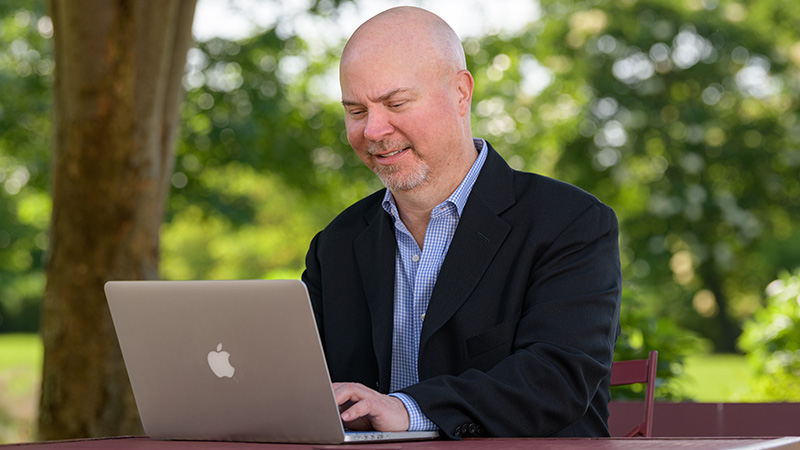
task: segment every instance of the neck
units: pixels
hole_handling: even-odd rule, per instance
[[[477,153],[470,139],[470,150],[461,154],[465,157],[455,158],[452,163],[446,167],[446,172],[452,175],[448,176],[433,173],[429,180],[410,190],[393,190],[392,193],[399,212],[400,218],[412,234],[421,249],[423,246],[424,238],[432,210],[438,205],[447,199],[458,187],[464,179],[477,158]]]

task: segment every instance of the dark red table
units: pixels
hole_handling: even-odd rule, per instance
[[[711,450],[734,449],[743,450],[800,449],[800,437],[686,438],[618,438],[582,439],[551,438],[521,439],[467,439],[460,441],[429,441],[371,444],[329,445],[283,444],[182,441],[157,441],[144,437],[113,438],[26,443],[5,445],[0,446],[1,450],[189,450],[306,450],[325,449],[354,450],[508,450],[616,450],[661,449],[698,449]]]

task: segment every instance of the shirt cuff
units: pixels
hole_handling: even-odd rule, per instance
[[[438,427],[429,419],[424,415],[416,401],[413,398],[406,394],[397,392],[397,393],[388,394],[402,401],[409,415],[410,424],[409,425],[408,431],[437,431]]]

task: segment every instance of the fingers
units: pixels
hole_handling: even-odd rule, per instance
[[[374,429],[380,431],[406,431],[409,426],[409,417],[404,405],[399,399],[379,393],[358,383],[334,383],[333,385],[336,401],[342,411],[341,418],[349,428],[362,430],[367,429]]]
[[[345,421],[351,421],[363,416],[367,415],[374,406],[370,404],[373,393],[368,390],[365,386],[357,383],[334,383],[333,385],[336,401],[342,412],[342,419]]]

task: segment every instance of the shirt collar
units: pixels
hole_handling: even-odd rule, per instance
[[[437,207],[448,203],[455,205],[459,217],[462,215],[464,207],[476,180],[485,162],[487,153],[487,144],[485,140],[480,138],[473,139],[478,156],[465,177],[453,193]],[[399,218],[395,200],[390,190],[386,189],[382,205],[384,210],[395,218]]]

